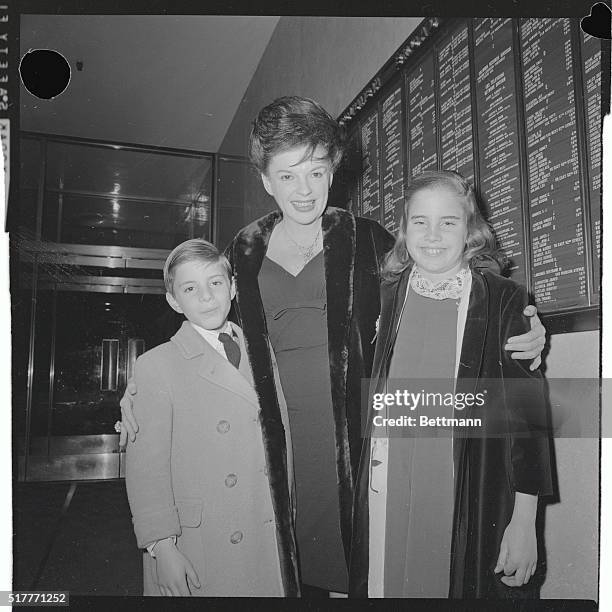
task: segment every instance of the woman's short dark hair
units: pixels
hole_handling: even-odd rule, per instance
[[[409,212],[410,205],[415,194],[425,189],[445,188],[455,192],[460,199],[466,215],[468,234],[463,256],[466,263],[473,267],[489,267],[503,271],[509,262],[506,255],[499,247],[493,230],[481,213],[473,187],[463,176],[453,171],[440,170],[424,172],[412,178],[406,190],[401,220],[399,229],[394,247],[387,255],[383,265],[382,274],[384,278],[390,279],[404,271],[413,262],[407,250],[406,238]]]
[[[324,147],[334,172],[342,159],[343,149],[342,131],[339,125],[323,107],[311,99],[295,96],[285,96],[277,99],[262,109],[252,124],[249,140],[249,156],[252,163],[260,173],[266,173],[270,161],[273,156],[296,147],[308,146],[304,160],[312,155],[317,146]]]

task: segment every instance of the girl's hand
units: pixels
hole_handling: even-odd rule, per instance
[[[509,587],[518,587],[528,583],[535,572],[537,561],[537,545],[534,520],[527,518],[518,518],[514,515],[505,530],[500,547],[500,552],[494,572],[499,574],[503,569],[504,575],[500,580]]]
[[[159,542],[155,548],[157,584],[163,596],[190,596],[191,594],[188,584],[187,579],[197,588],[200,588],[199,579],[190,561],[181,553],[171,539],[166,539]]]

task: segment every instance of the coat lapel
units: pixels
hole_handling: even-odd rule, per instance
[[[239,335],[245,351],[245,363],[241,362],[241,366],[249,366],[249,377],[256,391],[264,416],[268,423],[274,423],[275,432],[280,422],[280,412],[273,381],[270,375],[272,371],[272,361],[269,348],[264,309],[258,282],[258,277],[273,229],[283,216],[278,212],[273,212],[245,227],[226,252],[232,264],[236,285],[235,309],[242,328]]]
[[[353,275],[355,255],[356,230],[354,217],[339,209],[328,208],[322,220],[326,295],[327,308],[328,345],[330,368],[330,378],[332,385],[332,396],[336,420],[336,434],[346,436],[346,417],[344,408],[346,396],[346,383],[348,364],[348,346],[353,303]]]
[[[472,284],[463,339],[459,366],[457,374],[458,387],[462,379],[472,379],[473,383],[471,391],[475,391],[477,377],[479,376],[482,363],[485,338],[487,333],[489,302],[489,294],[486,282],[482,275],[475,270],[472,274]]]
[[[197,370],[198,375],[210,382],[240,396],[251,403],[257,406],[257,398],[254,390],[248,379],[213,348],[192,326],[189,322],[185,321],[172,340],[179,348],[186,359],[199,359]]]
[[[397,334],[399,321],[403,308],[411,266],[410,266],[397,278],[383,283],[381,290],[381,308],[377,346],[372,376],[373,380],[379,378],[385,371],[391,349],[394,345]]]
[[[239,371],[253,389],[254,386],[253,379],[245,343],[244,339],[244,335],[241,329],[236,324],[231,323],[233,330],[237,337],[237,341],[240,347],[241,353],[241,359],[239,365]]]
[[[356,227],[355,218],[344,210],[329,207],[322,218],[323,243],[327,310],[328,348],[332,404],[335,428],[335,444],[342,530],[346,556],[348,560],[352,519],[353,483],[347,412],[347,380],[349,357],[349,341],[353,304],[353,276],[355,260],[356,238]]]

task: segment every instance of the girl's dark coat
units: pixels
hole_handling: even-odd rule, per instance
[[[370,377],[374,348],[375,325],[380,309],[380,282],[379,271],[383,256],[393,247],[393,237],[377,223],[353,215],[341,209],[327,207],[322,219],[323,245],[327,302],[327,317],[331,390],[334,413],[339,502],[343,543],[348,563],[352,529],[353,490],[362,446],[360,411],[361,379]],[[253,372],[254,384],[262,410],[261,419],[274,508],[277,522],[280,558],[287,596],[299,595],[296,545],[293,526],[293,519],[287,482],[287,451],[273,377],[264,310],[258,284],[258,276],[273,228],[282,218],[281,212],[273,212],[252,223],[240,232],[226,250],[234,270],[236,286],[235,310],[242,327]]]
[[[530,325],[522,313],[529,300],[526,291],[515,283],[488,270],[474,269],[457,380],[456,392],[482,392],[486,383],[488,397],[502,398],[503,412],[510,414],[510,422],[532,432],[526,437],[509,434],[502,437],[455,438],[455,505],[451,548],[452,554],[449,596],[455,598],[500,598],[533,596],[538,580],[533,578],[527,586],[519,588],[506,587],[493,573],[503,533],[512,515],[515,491],[548,496],[552,493],[550,441],[548,435],[547,407],[541,380],[531,385],[529,402],[517,402],[512,394],[507,392],[508,379],[542,379],[539,371],[529,372],[529,363],[513,359],[503,348],[508,338],[528,331]],[[355,495],[354,531],[350,565],[349,591],[352,596],[368,597],[368,534],[369,524],[368,501],[370,438],[364,444]],[[374,359],[372,388],[377,391],[384,383],[410,273],[410,268],[390,281],[384,281],[381,288],[381,309],[380,330]]]

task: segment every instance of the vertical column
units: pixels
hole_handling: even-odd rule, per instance
[[[602,149],[601,135],[602,127],[602,41],[581,31],[581,51],[583,75],[583,95],[586,117],[587,167],[590,207],[590,224],[592,252],[592,273],[594,301],[598,301],[600,285],[601,253],[601,227]]]
[[[438,165],[434,70],[434,61],[433,52],[430,52],[421,59],[416,68],[408,72],[406,78],[408,94],[407,98],[409,137],[409,175],[413,176],[428,170],[436,170]]]
[[[378,114],[378,110],[376,106],[365,118],[361,124],[361,145],[362,167],[361,192],[361,215],[380,222],[381,218],[380,191],[380,161],[379,157],[380,145]]]
[[[468,40],[468,26],[465,22],[459,27],[439,46],[438,53],[441,140],[442,147],[440,152],[442,169],[457,171],[472,183],[474,178],[474,167],[471,92],[470,63]]]
[[[383,213],[383,224],[389,231],[394,232],[398,231],[403,207],[404,187],[403,183],[404,179],[404,152],[402,144],[402,90],[401,83],[391,89],[390,93],[381,102],[382,116],[382,158],[381,162]]]
[[[576,111],[575,102],[570,19],[521,19],[520,26],[522,68],[524,83],[524,100],[529,192],[529,216],[532,234],[531,244],[533,263],[533,290],[541,311],[587,305],[586,268]]]
[[[525,254],[525,236],[523,228],[517,109],[515,83],[513,31],[511,19],[486,18],[474,20],[474,59],[476,79],[476,108],[480,161],[480,193],[489,210],[489,219],[503,248],[511,261],[510,271],[513,280],[525,284],[527,277]]]

